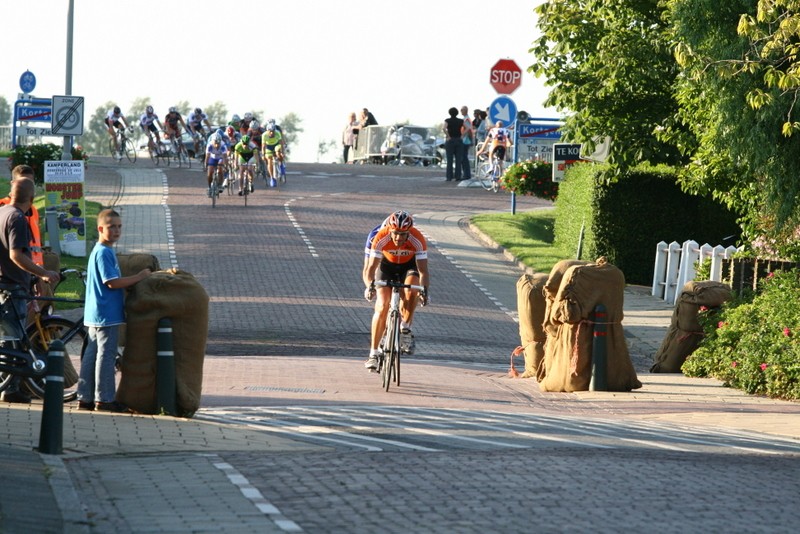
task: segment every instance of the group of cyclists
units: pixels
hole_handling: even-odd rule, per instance
[[[212,187],[213,174],[222,165],[225,178],[220,187],[232,187],[234,183],[238,185],[238,193],[241,197],[246,187],[249,193],[254,191],[253,180],[256,168],[263,165],[265,169],[265,179],[273,186],[286,180],[285,165],[286,141],[280,126],[271,118],[263,125],[248,111],[243,118],[235,113],[225,127],[212,127],[206,114],[199,108],[195,108],[185,120],[176,107],[170,107],[162,125],[152,106],[148,106],[139,119],[139,125],[148,140],[148,149],[159,154],[162,150],[158,132],[162,131],[165,141],[181,143],[182,130],[189,132],[195,143],[195,153],[198,158],[202,157],[207,171],[207,193],[209,197],[213,194]],[[118,105],[108,112],[105,122],[108,132],[115,144],[115,158],[122,159],[115,130],[126,128],[129,124]]]

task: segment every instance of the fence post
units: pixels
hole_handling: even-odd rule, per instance
[[[666,274],[665,277],[665,290],[663,300],[668,302],[672,302],[676,293],[676,282],[678,277],[681,257],[681,245],[674,241],[669,244],[667,254],[668,254]]]
[[[607,315],[605,306],[599,303],[595,308],[593,314],[593,334],[592,357],[592,373],[589,387],[589,391],[608,391],[607,376]]]
[[[63,407],[65,346],[62,340],[56,339],[50,345],[48,349],[45,382],[45,391],[40,431],[39,452],[45,454],[63,454]]]
[[[652,284],[651,295],[659,298],[663,298],[665,289],[666,273],[667,261],[668,257],[667,252],[668,246],[666,242],[662,241],[656,245],[656,252],[654,264],[653,282]]]
[[[161,318],[158,323],[157,346],[157,368],[156,372],[157,394],[157,413],[177,416],[176,399],[176,375],[173,345],[172,324],[170,318]]]

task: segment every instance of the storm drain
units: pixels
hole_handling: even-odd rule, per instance
[[[294,388],[281,387],[261,386],[247,386],[243,388],[248,391],[267,392],[278,392],[301,393],[319,394],[323,394],[326,390],[322,389]]]

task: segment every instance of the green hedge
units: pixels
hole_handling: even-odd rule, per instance
[[[561,183],[556,203],[555,244],[565,250],[577,250],[581,226],[585,220],[585,234],[580,259],[591,260],[604,256],[623,271],[627,282],[632,284],[651,285],[652,281],[656,244],[661,241],[681,243],[690,239],[702,243],[734,245],[740,234],[735,215],[713,200],[684,193],[677,184],[677,170],[666,166],[641,166],[611,184],[603,179],[603,165],[586,164],[575,166],[568,171],[566,181]]]

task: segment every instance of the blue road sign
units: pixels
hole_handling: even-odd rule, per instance
[[[502,123],[504,127],[509,127],[515,122],[517,114],[517,107],[513,100],[507,96],[500,96],[491,103],[489,110],[489,118],[492,124],[495,124],[498,120]]]
[[[550,139],[560,140],[561,135],[559,130],[561,126],[560,122],[550,124],[522,124],[518,125],[518,134],[519,138]]]
[[[21,76],[19,82],[20,89],[26,94],[31,93],[35,89],[36,83],[36,79],[35,75],[31,72],[26,70]]]
[[[19,121],[51,122],[52,118],[52,107],[26,106],[20,106],[15,108],[17,113],[16,120]]]

